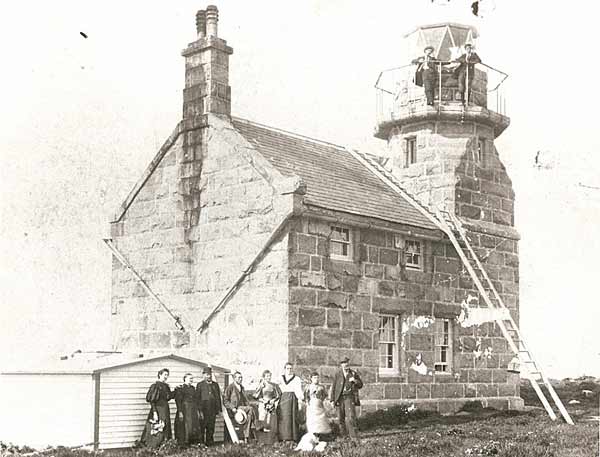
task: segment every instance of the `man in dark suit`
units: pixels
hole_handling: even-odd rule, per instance
[[[470,100],[472,83],[475,73],[475,65],[482,62],[479,56],[474,52],[471,44],[469,43],[464,44],[465,52],[456,60],[459,64],[454,73],[457,74],[459,91],[461,94],[462,103],[465,104],[465,94],[468,88],[468,100]]]
[[[427,105],[433,106],[434,102],[434,90],[437,78],[438,67],[440,61],[432,55],[434,50],[433,46],[426,46],[424,49],[424,55],[412,61],[412,63],[417,65],[415,73],[415,84],[424,87],[426,97]]]
[[[222,410],[221,401],[221,394],[219,386],[217,382],[213,381],[212,376],[212,370],[209,366],[203,369],[203,381],[199,382],[196,387],[196,403],[201,416],[200,427],[200,441],[209,446],[214,443],[214,435],[216,416]]]
[[[360,406],[359,391],[364,385],[357,372],[349,368],[349,359],[346,357],[340,361],[341,369],[335,373],[332,385],[331,384],[329,399],[337,408],[340,428],[343,434],[348,434],[352,438],[357,438],[356,415],[355,406]]]

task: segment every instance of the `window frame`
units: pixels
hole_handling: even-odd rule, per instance
[[[378,315],[378,330],[379,340],[377,350],[378,348],[378,374],[383,377],[388,376],[399,376],[401,372],[400,366],[401,362],[400,347],[400,327],[401,323],[399,315],[382,313]],[[394,336],[392,340],[381,341],[382,319],[384,318],[392,319],[394,324]],[[392,346],[392,367],[382,367],[381,365],[382,357],[389,357],[389,355],[382,356],[381,351],[381,347],[383,344]]]
[[[405,238],[404,241],[403,248],[404,262],[405,268],[416,271],[423,271],[424,259],[424,243],[420,240],[415,239],[411,238]],[[410,255],[419,255],[419,262],[415,264],[411,262],[409,265],[408,259],[409,255],[408,246],[409,243],[417,243],[419,246],[419,252],[411,252]]]
[[[353,260],[353,232],[351,228],[346,226],[338,225],[330,225],[330,234],[328,238],[329,246],[329,254],[330,258],[334,259],[343,260]],[[332,247],[334,243],[347,246],[347,253],[346,255],[334,253]],[[341,233],[345,230],[348,234],[348,240],[346,241],[335,239],[332,236],[335,231]]]
[[[403,168],[407,168],[411,165],[417,162],[417,136],[410,136],[405,138],[404,164]]]
[[[453,320],[448,318],[436,318],[434,325],[434,372],[439,375],[451,375],[453,367],[453,337],[454,335]],[[446,359],[443,362],[444,354]],[[445,324],[447,324],[447,333],[446,328]],[[442,327],[440,330],[440,323]]]

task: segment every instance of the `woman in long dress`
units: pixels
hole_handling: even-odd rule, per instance
[[[304,400],[307,404],[306,415],[306,422],[307,432],[312,433],[320,437],[331,433],[331,427],[329,421],[326,416],[326,411],[324,407],[324,401],[327,397],[327,392],[324,386],[319,383],[319,375],[316,371],[311,374],[311,383],[305,388],[304,395]]]
[[[277,406],[282,394],[279,386],[271,381],[272,374],[269,370],[265,370],[262,375],[262,378],[253,396],[259,401],[258,408],[259,429],[267,434],[266,444],[271,444],[277,441]]]
[[[175,437],[180,445],[185,445],[197,441],[199,426],[199,413],[195,398],[196,390],[193,385],[193,377],[191,373],[186,373],[183,378],[184,384],[174,389],[174,396],[177,407],[177,411],[174,425]]]
[[[170,412],[168,402],[173,398],[173,394],[167,382],[169,375],[169,369],[163,368],[158,373],[158,380],[151,385],[146,395],[146,400],[151,406],[143,433],[140,440],[141,444],[155,448],[159,447],[163,441],[168,440],[172,438]]]
[[[282,394],[277,411],[278,421],[278,436],[281,441],[292,441],[297,442],[299,438],[299,403],[303,398],[302,380],[294,374],[292,364],[288,362],[285,366],[285,372],[282,376],[279,384]]]

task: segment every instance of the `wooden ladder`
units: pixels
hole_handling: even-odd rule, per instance
[[[496,313],[495,319],[512,352],[519,358],[521,366],[552,421],[558,418],[540,387],[539,380],[545,385],[561,415],[568,424],[573,425],[573,421],[549,380],[533,357],[532,352],[527,346],[518,327],[497,291],[472,247],[465,231],[460,221],[455,215],[445,211],[438,211],[437,216],[443,230],[449,237],[462,262],[473,280],[481,296],[489,308],[503,311]],[[454,234],[458,234],[459,238]]]

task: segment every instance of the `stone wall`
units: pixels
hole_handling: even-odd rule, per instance
[[[389,149],[392,171],[408,192],[425,204],[433,208],[442,208],[463,217],[508,226],[514,226],[514,194],[511,181],[494,145],[494,135],[491,128],[472,122],[463,123],[440,121],[416,123],[394,129],[389,140]],[[406,140],[410,137],[416,137],[417,145],[417,162],[404,168],[404,153],[406,149]],[[482,159],[478,158],[478,142],[481,138],[484,142],[484,151]]]
[[[283,235],[275,239],[255,269],[250,273],[230,300],[201,333],[196,331],[203,321],[267,243],[273,231],[293,208],[294,188],[268,166],[237,133],[229,122],[210,115],[195,144],[200,144],[191,160],[181,134],[160,162],[120,220],[112,224],[114,241],[117,247],[170,309],[181,318],[186,332],[178,331],[170,317],[141,287],[117,261],[113,261],[113,328],[116,348],[125,350],[170,351],[199,356],[216,364],[258,373],[265,367],[278,370],[287,359],[288,288],[287,283],[287,240]]]
[[[395,247],[394,236],[402,234],[352,226],[354,254],[349,261],[331,259],[329,250],[330,223],[314,218],[297,220],[289,237],[290,287],[290,321],[289,357],[303,375],[315,369],[320,372],[325,383],[329,383],[340,359],[347,354],[366,382],[362,392],[363,412],[403,401],[416,402],[422,407],[447,412],[455,410],[468,399],[479,399],[491,406],[514,407],[519,405],[517,378],[507,376],[506,368],[511,358],[504,339],[493,322],[471,327],[463,327],[455,321],[461,310],[461,304],[470,297],[479,297],[452,246],[445,241],[425,241],[423,271],[416,271],[405,268],[403,249]],[[378,326],[380,313],[398,316],[398,335],[399,371],[391,375],[380,375],[378,353],[379,335]],[[453,322],[453,367],[450,373],[436,373],[434,369],[434,321],[447,318]],[[512,262],[515,245],[507,244],[489,256],[492,276],[513,285],[517,267],[505,264]],[[413,366],[419,353],[428,369],[421,375]]]

